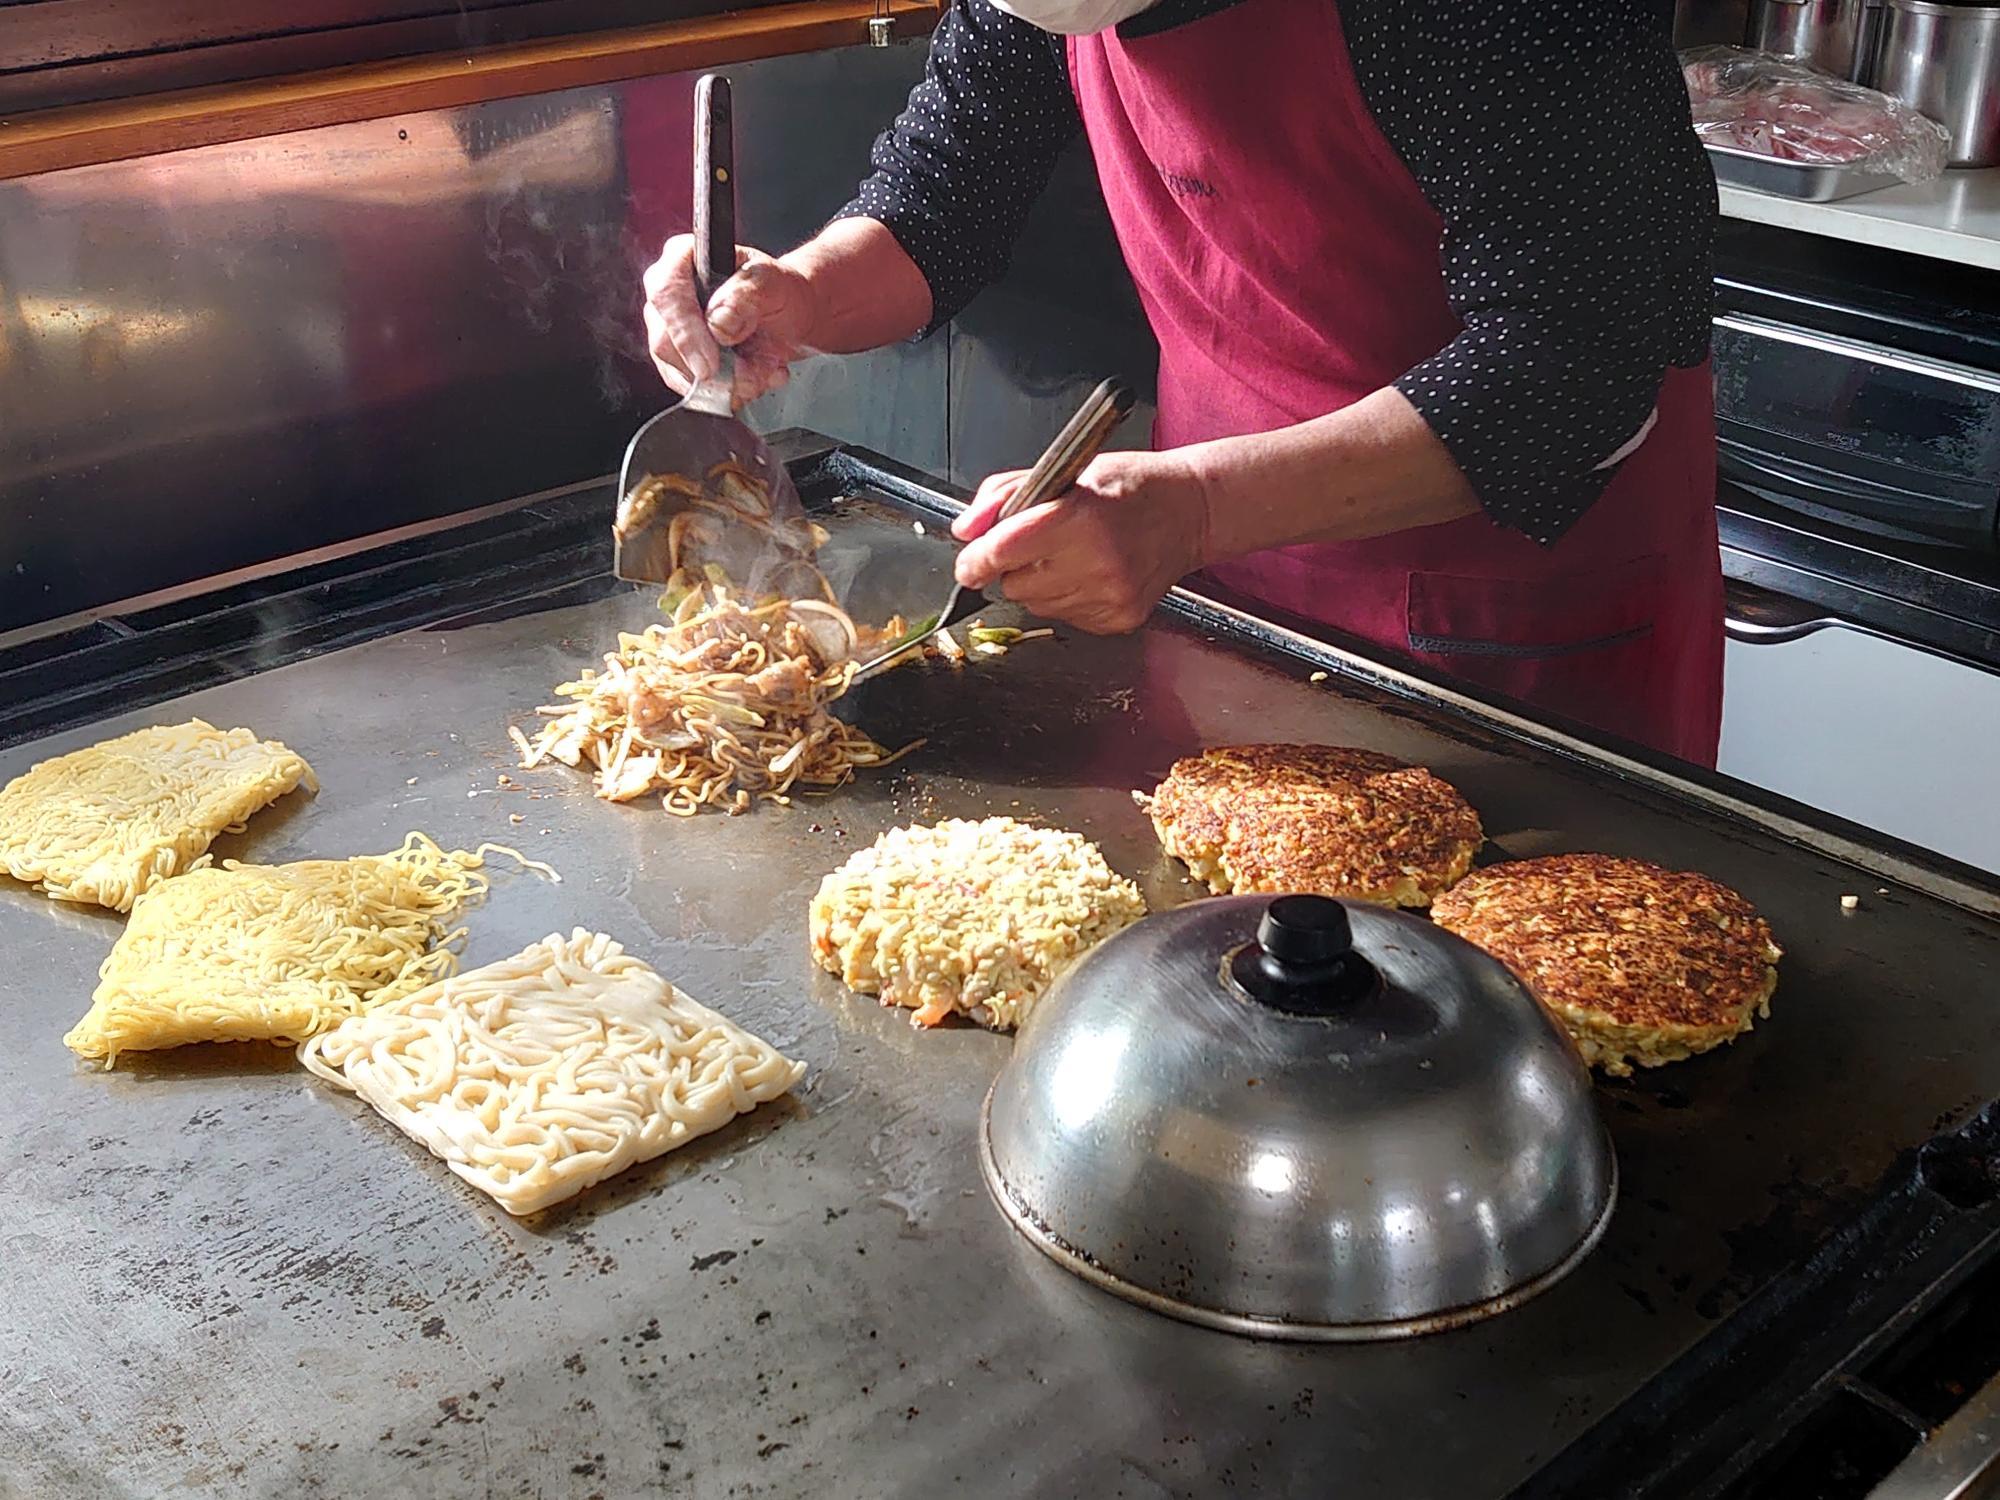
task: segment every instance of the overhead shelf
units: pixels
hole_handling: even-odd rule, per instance
[[[1729,185],[1719,187],[1723,216],[1989,269],[2000,269],[2000,168],[1948,171],[1939,180],[1919,185],[1899,185],[1829,203],[1802,202]]]
[[[863,44],[870,39],[870,22],[888,15],[899,38],[927,34],[941,14],[939,0],[794,0],[752,9],[482,48],[472,52],[405,57],[297,74],[0,115],[0,180],[282,133],[734,63],[753,58]]]

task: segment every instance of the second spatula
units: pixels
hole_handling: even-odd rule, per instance
[[[1001,508],[994,521],[996,525],[1032,507],[1053,501],[1068,491],[1134,405],[1133,391],[1121,381],[1110,378],[1099,385],[1079,408]],[[955,581],[940,611],[923,619],[854,673],[854,682],[884,669],[918,648],[939,631],[960,622],[977,612],[986,601],[982,592],[968,591]]]

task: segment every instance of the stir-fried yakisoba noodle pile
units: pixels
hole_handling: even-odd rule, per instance
[[[55,899],[128,910],[146,889],[197,864],[218,834],[238,831],[253,814],[301,785],[317,789],[311,770],[302,758],[277,741],[261,741],[245,727],[223,731],[197,718],[181,725],[151,727],[38,763],[0,790],[0,872],[39,886]]]
[[[262,866],[226,862],[168,880],[139,899],[125,932],[104,962],[89,1012],[64,1039],[73,1052],[113,1065],[120,1053],[212,1041],[257,1040],[296,1043],[372,1004],[400,997],[455,969],[461,932],[446,932],[451,917],[487,889],[484,855],[503,852],[553,877],[553,870],[492,844],[471,852],[448,850],[414,832],[399,849],[385,855]]]
[[[554,934],[512,958],[464,973],[340,1023],[302,1046],[299,1059],[317,1075],[354,1092],[393,1124],[444,1160],[451,1170],[517,1216],[538,1212],[638,1163],[667,1152],[790,1090],[805,1067],[684,994],[610,938],[579,928],[566,940]]]
[[[710,805],[743,812],[755,797],[783,801],[794,788],[839,786],[859,767],[883,765],[896,758],[861,731],[832,716],[828,706],[845,692],[857,664],[860,633],[844,611],[821,600],[773,599],[754,605],[739,601],[723,583],[690,591],[675,605],[670,622],[620,636],[602,671],[588,671],[556,691],[570,703],[542,709],[553,718],[531,740],[518,729],[510,730],[529,768],[550,760],[594,767],[598,796],[621,803],[658,791],[668,811],[689,816]]]

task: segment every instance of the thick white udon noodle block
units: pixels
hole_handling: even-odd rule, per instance
[[[805,1070],[762,1040],[687,996],[607,936],[578,929],[566,940],[554,934],[513,957],[445,980],[342,1022],[300,1047],[300,1060],[317,1075],[352,1091],[515,1216],[544,1210],[589,1186],[701,1136],[789,1090]]]

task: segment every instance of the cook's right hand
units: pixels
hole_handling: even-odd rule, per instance
[[[813,318],[813,289],[805,276],[760,251],[738,246],[736,271],[717,291],[704,318],[696,288],[691,234],[669,238],[660,257],[644,272],[645,321],[650,353],[663,379],[675,392],[686,393],[693,381],[715,373],[723,345],[736,349],[734,399],[738,405],[786,386],[792,362],[808,352],[807,339]]]

